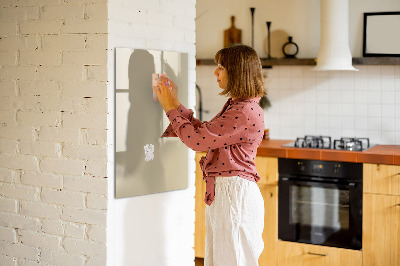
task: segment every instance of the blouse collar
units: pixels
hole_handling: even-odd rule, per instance
[[[235,99],[229,98],[228,101],[229,104],[232,104],[240,102],[249,102],[253,101],[257,103],[259,103],[259,102],[261,98],[262,97],[253,97],[251,98],[237,98]]]

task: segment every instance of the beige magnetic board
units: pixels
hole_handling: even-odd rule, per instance
[[[161,138],[162,134],[170,123],[159,103],[153,101],[152,78],[152,73],[165,73],[178,85],[178,98],[183,105],[187,106],[188,96],[188,54],[184,53],[152,50],[125,48],[116,48],[116,64],[115,119],[115,166],[116,184],[115,188],[116,198],[123,198],[188,188],[188,148],[177,138]]]

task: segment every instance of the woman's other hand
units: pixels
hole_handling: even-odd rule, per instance
[[[178,108],[180,104],[179,100],[178,99],[178,89],[176,84],[165,74],[161,74],[160,78],[161,80],[161,82],[170,84],[171,90],[171,95],[173,104],[175,108]]]
[[[157,86],[154,86],[153,89],[156,92],[158,100],[162,108],[163,108],[166,114],[170,109],[175,109],[172,98],[172,96],[169,84],[164,80],[162,80],[158,82]]]

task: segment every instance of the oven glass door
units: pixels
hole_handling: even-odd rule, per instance
[[[361,216],[358,215],[360,203],[356,195],[363,196],[358,191],[358,187],[355,183],[341,182],[330,182],[314,181],[311,178],[307,179],[292,179],[280,180],[279,189],[279,239],[314,244],[346,248],[361,249]]]
[[[349,229],[349,191],[344,189],[332,188],[302,186],[292,186],[291,190],[290,215],[289,219],[291,224],[298,224],[302,226],[310,228],[311,232],[310,231],[311,242],[317,244],[321,244],[327,241],[327,235],[322,233],[320,229],[325,228],[325,231],[329,229],[331,234],[333,234],[341,229]]]

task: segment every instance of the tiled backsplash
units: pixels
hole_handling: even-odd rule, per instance
[[[400,144],[400,66],[377,66],[355,65],[359,72],[345,71],[329,71],[317,72],[312,70],[313,66],[275,66],[271,69],[264,70],[266,77],[265,82],[271,107],[264,111],[265,117],[265,126],[270,129],[270,137],[276,139],[293,139],[306,134],[331,136],[336,139],[342,137],[369,137],[373,144]],[[203,113],[203,120],[208,121],[221,109],[227,98],[218,94],[220,91],[214,75],[215,66],[197,66],[197,74],[196,83],[201,88],[203,109],[210,113]]]

